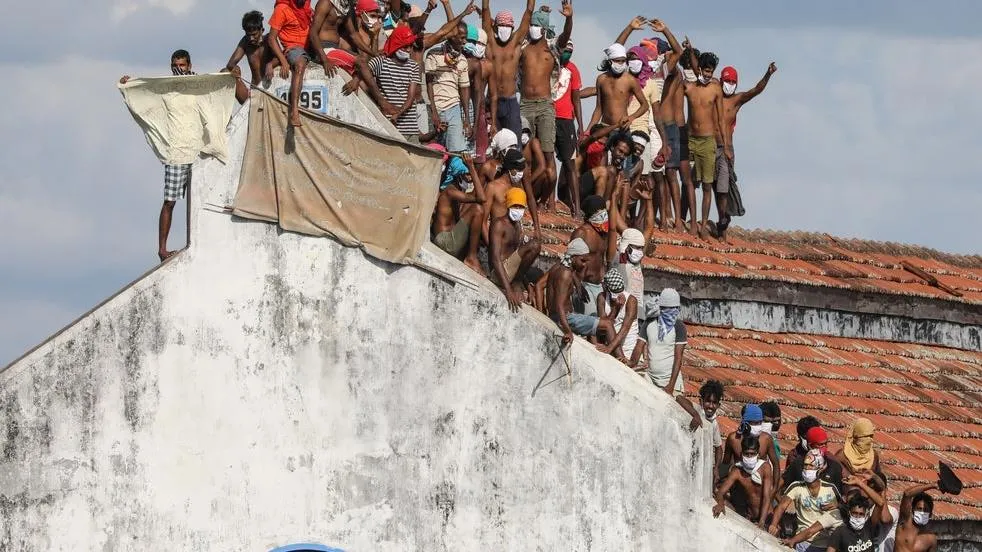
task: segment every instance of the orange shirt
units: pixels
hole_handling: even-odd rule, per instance
[[[298,17],[298,13],[304,13],[303,11],[295,10],[283,3],[277,3],[274,9],[273,14],[269,22],[270,28],[277,31],[279,39],[285,50],[296,47],[305,48],[308,41],[308,35],[311,23],[310,18]]]

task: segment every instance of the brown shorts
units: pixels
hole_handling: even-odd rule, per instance
[[[451,255],[459,257],[468,244],[470,232],[470,227],[466,220],[462,219],[456,223],[452,230],[439,233],[435,237],[433,241],[439,248]]]
[[[493,281],[497,284],[503,287],[507,284],[510,284],[515,281],[519,269],[522,261],[522,257],[517,249],[510,256],[503,261],[503,268],[508,279],[508,282],[500,282],[497,271],[492,267],[491,272],[493,276]]]

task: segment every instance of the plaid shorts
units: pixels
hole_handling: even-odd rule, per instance
[[[164,201],[175,201],[185,198],[187,189],[191,181],[191,164],[185,164],[181,165],[164,165]]]

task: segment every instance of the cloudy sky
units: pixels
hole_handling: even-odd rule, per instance
[[[636,13],[661,18],[680,36],[687,34],[698,48],[718,52],[722,63],[739,69],[742,89],[753,85],[772,59],[780,67],[766,92],[742,111],[734,143],[748,215],[739,224],[749,227],[816,230],[841,236],[914,243],[958,253],[980,253],[979,230],[975,223],[982,205],[982,141],[978,129],[982,108],[977,98],[982,81],[982,34],[977,25],[982,10],[971,0],[943,0],[932,3],[898,0],[791,2],[783,0],[676,2],[657,12],[641,9],[654,4],[637,0],[576,0],[575,59],[586,74],[599,60],[600,52]],[[114,84],[120,75],[148,76],[168,74],[169,53],[178,48],[190,49],[197,72],[221,68],[240,36],[239,19],[249,8],[271,13],[272,0],[207,2],[196,0],[52,0],[39,9],[11,10],[0,24],[0,65],[9,82],[1,91],[0,127],[6,137],[0,156],[0,366],[16,357],[156,264],[156,227],[161,198],[162,170],[124,106]],[[492,9],[520,9],[518,0],[494,0]],[[172,233],[172,248],[183,242],[182,219]]]

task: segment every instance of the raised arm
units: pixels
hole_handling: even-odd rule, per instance
[[[644,17],[640,16],[635,16],[620,34],[615,41],[616,44],[626,45],[627,41],[632,33],[642,29],[646,21]]]
[[[449,21],[455,18],[450,0],[440,0],[443,5],[445,13],[445,17],[447,21]],[[430,0],[430,2],[434,2],[434,0]]]
[[[428,49],[445,40],[453,33],[464,18],[475,11],[474,0],[471,0],[467,7],[458,15],[454,18],[449,20],[439,29],[434,33],[424,34],[423,41],[424,50]]]
[[[515,50],[520,48],[524,38],[527,36],[529,28],[531,25],[531,19],[535,9],[535,0],[527,0],[527,6],[522,18],[519,26],[516,32],[516,40],[513,40],[510,47]]]
[[[556,47],[560,52],[566,47],[571,37],[573,26],[573,13],[572,0],[563,0],[560,13],[565,17],[565,21],[563,30],[557,39]]]
[[[933,483],[918,485],[910,487],[904,491],[900,509],[900,523],[905,523],[912,518],[913,508],[913,497],[921,493],[937,488],[937,482]]]
[[[482,0],[481,16],[482,26],[489,38],[488,43],[492,43],[494,35],[491,12],[490,11],[489,0]]]
[[[756,97],[764,91],[772,74],[777,71],[777,67],[773,61],[769,65],[765,74],[757,84],[752,88],[741,94],[738,103],[741,106],[747,103]]]
[[[652,30],[662,33],[666,38],[672,50],[670,53],[666,54],[666,64],[673,72],[684,50],[675,36],[664,22],[655,18],[651,23]]]

